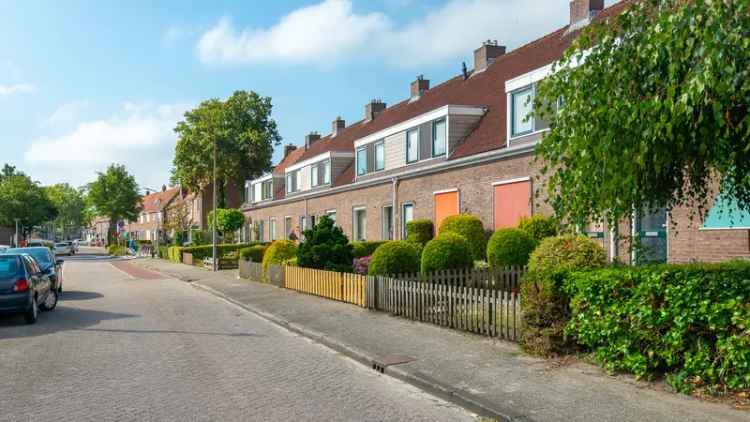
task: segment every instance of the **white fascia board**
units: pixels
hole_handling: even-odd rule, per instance
[[[272,172],[267,174],[260,177],[246,182],[246,187],[253,184],[259,183],[270,180],[271,180],[273,176]]]
[[[355,149],[361,146],[387,137],[406,130],[424,123],[450,115],[464,115],[483,116],[486,108],[479,106],[446,105],[441,107],[417,116],[359,139],[354,142]]]
[[[529,72],[509,80],[505,81],[505,89],[506,93],[509,93],[533,84],[544,79],[553,73],[553,68],[557,62],[559,68],[560,63],[557,61],[533,70]],[[565,65],[570,68],[575,68],[585,61],[587,57],[591,54],[592,49],[586,49],[579,58],[578,54],[571,57],[570,62]]]
[[[297,163],[293,165],[286,168],[285,171],[286,174],[302,168],[306,166],[314,163],[320,161],[331,158],[332,152],[328,151]]]

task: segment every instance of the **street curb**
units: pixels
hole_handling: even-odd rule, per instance
[[[476,397],[467,392],[442,383],[422,373],[409,371],[397,366],[390,366],[385,368],[384,374],[409,384],[438,397],[474,412],[483,417],[493,418],[498,421],[527,422],[533,422],[533,420],[510,409],[499,409],[495,404]],[[300,335],[338,352],[362,364],[371,369],[376,358],[359,349],[328,337],[324,334],[289,321],[250,305],[241,302],[213,288],[197,282],[189,283],[194,287],[212,294],[296,334]]]

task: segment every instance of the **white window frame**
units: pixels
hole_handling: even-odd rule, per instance
[[[310,171],[311,187],[317,187],[318,185],[318,176],[319,168],[318,170],[319,165],[315,164],[310,167]]]
[[[353,241],[366,241],[367,237],[366,231],[367,225],[367,207],[362,206],[352,208],[352,237]],[[357,214],[360,212],[364,212],[363,227],[358,227],[358,221]],[[357,237],[358,229],[360,229],[361,238]]]
[[[405,157],[406,165],[417,163],[420,159],[419,154],[420,156],[420,132],[418,127],[416,127],[406,131],[405,146]],[[411,133],[415,133],[416,145],[416,158],[410,161],[409,158],[409,148],[410,144],[409,135]]]
[[[401,232],[402,240],[406,240],[407,236],[407,232],[406,225],[409,221],[414,221],[414,202],[406,202],[401,204],[401,214],[400,218],[401,222]],[[407,207],[411,207],[411,220],[406,221],[406,215],[405,211]]]
[[[322,166],[324,174],[323,175],[323,185],[329,185],[331,182],[331,167],[332,169],[331,160],[329,159],[324,162]]]
[[[381,215],[381,236],[382,240],[395,240],[395,235],[394,231],[395,227],[394,220],[395,215],[392,203],[387,205],[383,205]],[[390,232],[386,233],[386,226],[385,224],[387,220],[386,217],[387,213],[386,210],[390,208],[390,224],[391,222]]]
[[[276,225],[276,221],[275,217],[271,217],[269,220],[269,240],[272,241],[277,240]]]
[[[536,132],[535,127],[535,118],[533,118],[533,104],[536,94],[535,85],[531,84],[508,93],[509,103],[509,121],[508,119],[509,126],[509,138],[512,139],[518,138],[532,134]],[[532,110],[526,118],[530,120],[530,130],[522,132],[515,132],[515,97],[522,94],[526,95],[527,91],[529,93]]]
[[[356,161],[355,164],[356,165],[355,170],[357,176],[363,176],[368,173],[367,168],[367,149],[364,145],[363,147],[357,148],[355,154]],[[364,169],[360,174],[360,152],[364,152]]]
[[[385,154],[385,139],[378,141],[373,144],[374,164],[373,171],[376,172],[385,170],[385,163],[386,159]],[[382,152],[382,166],[378,168],[378,148],[381,148]]]
[[[336,209],[330,209],[325,211],[325,215],[329,216],[329,217],[333,216],[332,218],[335,226],[337,215]]]
[[[444,119],[439,119],[432,122],[432,133],[431,154],[433,158],[441,157],[446,155],[447,151],[448,134],[447,130],[448,128],[447,119],[443,118]],[[441,123],[443,124],[444,132],[444,136],[442,144],[443,149],[441,153],[437,154],[435,153],[436,137],[437,130],[436,129],[437,125]]]
[[[292,216],[284,216],[284,239],[289,239],[290,232],[291,233],[292,233],[294,229],[293,224],[293,220]],[[289,221],[289,226],[287,229],[287,221]]]

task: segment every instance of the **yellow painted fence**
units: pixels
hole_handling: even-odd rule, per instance
[[[288,266],[284,266],[284,278],[285,288],[297,291],[357,305],[362,307],[366,307],[366,296],[367,276],[357,274],[343,273],[314,269]]]

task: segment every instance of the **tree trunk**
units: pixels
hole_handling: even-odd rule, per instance
[[[115,236],[117,228],[117,221],[114,219],[110,218],[108,230],[107,235],[107,244],[106,246],[113,244],[116,242],[116,236]]]
[[[226,181],[224,180],[218,180],[217,182],[218,196],[217,205],[219,209],[225,209],[226,207]]]

